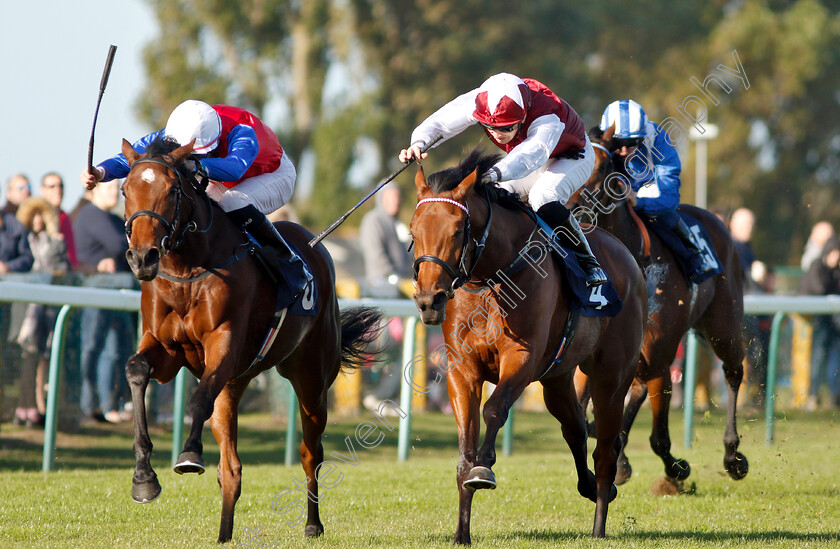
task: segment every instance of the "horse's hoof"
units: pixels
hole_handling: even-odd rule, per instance
[[[191,473],[197,473],[200,475],[205,472],[205,467],[201,456],[195,452],[183,452],[179,455],[178,462],[174,467],[174,471],[178,474]]]
[[[455,536],[453,539],[452,544],[455,545],[471,545],[471,537],[469,536]]]
[[[588,499],[593,502],[597,502],[597,484],[595,476],[592,471],[587,471],[587,477],[584,479],[579,479],[577,488],[580,495]]]
[[[632,468],[629,462],[619,462],[617,466],[617,470],[615,482],[616,485],[621,485],[627,482],[631,478],[632,474]]]
[[[730,477],[736,480],[741,480],[747,475],[749,468],[748,460],[744,455],[739,452],[735,452],[734,457],[730,459],[725,458],[725,467]]]
[[[685,459],[679,458],[681,459],[675,459],[671,467],[666,467],[666,475],[670,478],[676,481],[685,481],[690,475],[691,469],[689,464]]]
[[[156,477],[152,481],[143,483],[134,483],[132,489],[132,498],[134,502],[142,504],[154,501],[160,494],[162,489]]]
[[[323,525],[317,524],[305,525],[305,537],[318,537],[322,535],[324,531]]]
[[[467,478],[463,483],[464,487],[472,490],[485,489],[495,489],[497,485],[496,482],[495,477],[491,469],[483,466],[475,466],[470,471]]]
[[[615,500],[617,496],[618,493],[617,486],[613,483],[610,488],[609,498],[609,502],[611,502]]]

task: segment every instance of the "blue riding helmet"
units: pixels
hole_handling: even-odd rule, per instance
[[[608,105],[603,113],[599,128],[604,131],[614,124],[615,128],[614,139],[640,139],[646,137],[646,129],[647,117],[645,112],[639,104],[632,100],[618,100]]]

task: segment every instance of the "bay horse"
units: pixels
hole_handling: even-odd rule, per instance
[[[457,480],[459,495],[459,517],[453,543],[470,544],[471,503],[476,489],[495,488],[496,480],[491,468],[496,461],[495,440],[514,403],[529,383],[540,380],[547,408],[562,424],[563,435],[574,457],[579,493],[596,503],[592,536],[605,537],[608,505],[618,495],[614,481],[624,398],[632,378],[639,352],[646,314],[645,281],[632,256],[615,237],[598,229],[587,238],[602,267],[607,271],[624,306],[615,317],[582,317],[560,363],[553,365],[572,306],[559,264],[546,249],[540,261],[523,262],[538,233],[535,218],[522,207],[501,205],[499,188],[477,182],[477,174],[483,173],[499,159],[474,150],[459,166],[429,175],[428,183],[421,167],[415,178],[418,202],[410,225],[415,251],[414,274],[416,289],[414,300],[424,323],[443,326],[448,371],[447,379],[451,405],[457,422],[459,449]],[[596,402],[597,444],[593,454],[595,474],[587,467],[587,435],[584,410],[575,393],[573,378],[577,363],[590,375],[592,400]],[[479,449],[481,388],[486,380],[497,385],[482,409],[487,432]]]
[[[589,131],[597,156],[591,179],[570,199],[577,213],[584,213],[594,224],[618,237],[629,249],[644,272],[648,290],[648,318],[641,354],[627,404],[621,436],[622,448],[618,464],[618,483],[626,482],[633,472],[624,450],[630,429],[645,398],[649,395],[653,420],[650,444],[654,453],[663,460],[666,476],[676,481],[684,481],[690,475],[690,465],[686,460],[672,456],[668,421],[672,388],[670,369],[682,338],[691,327],[705,338],[722,361],[728,392],[728,400],[724,438],[724,468],[733,479],[743,479],[748,472],[748,460],[737,450],[740,440],[736,425],[736,405],[743,374],[743,284],[740,263],[730,233],[718,217],[707,210],[681,203],[677,211],[687,213],[705,227],[724,272],[697,284],[689,283],[679,267],[676,256],[653,231],[641,230],[642,222],[628,201],[630,184],[613,169],[611,143],[615,127],[602,132],[596,127]],[[584,385],[585,379],[582,375],[577,384]]]
[[[207,195],[188,168],[192,143],[181,147],[166,141],[153,142],[142,156],[124,139],[121,149],[131,167],[121,189],[125,197],[126,231],[129,240],[128,263],[141,284],[142,335],[137,352],[127,361],[126,372],[133,402],[135,467],[132,497],[138,503],[152,502],[162,490],[150,462],[152,446],[148,431],[144,397],[150,378],[162,383],[170,382],[184,366],[200,381],[188,404],[192,425],[175,468],[176,473],[203,473],[201,432],[208,418],[221,452],[217,478],[223,500],[218,542],[226,542],[232,538],[235,505],[240,495],[242,468],[237,452],[238,404],[249,382],[259,373],[273,367],[291,383],[298,396],[303,437],[299,451],[309,493],[305,536],[319,536],[324,530],[319,516],[317,471],[324,458],[321,437],[327,422],[327,392],[342,366],[355,367],[363,360],[363,350],[376,336],[381,314],[365,306],[340,312],[335,292],[335,272],[331,258],[322,243],[313,249],[307,244],[313,235],[294,223],[281,223],[276,226],[287,241],[296,248],[313,273],[315,288],[308,286],[298,303],[313,314],[280,314],[278,335],[271,344],[263,338],[278,321],[274,311],[277,288],[255,259],[246,236]]]

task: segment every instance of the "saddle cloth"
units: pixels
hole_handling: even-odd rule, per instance
[[[697,220],[684,212],[678,211],[678,213],[688,226],[699,248],[702,252],[701,257],[691,254],[685,246],[682,240],[672,231],[654,222],[652,223],[643,217],[647,227],[656,234],[675,255],[682,271],[687,279],[699,272],[702,267],[708,265],[713,269],[692,281],[698,284],[711,277],[724,272],[723,268],[714,248],[711,244],[711,240],[704,226],[700,224]]]

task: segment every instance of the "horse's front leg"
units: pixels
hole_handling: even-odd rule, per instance
[[[244,391],[247,386],[246,382],[233,381],[226,385],[216,400],[211,421],[212,430],[220,449],[220,455],[217,481],[220,487],[222,498],[222,508],[218,543],[228,542],[232,537],[235,506],[241,492],[241,463],[238,457],[237,448],[238,424],[238,410],[239,402]]]
[[[530,356],[520,360],[518,352],[514,360],[502,358],[500,380],[493,392],[484,406],[483,415],[486,428],[483,442],[476,455],[475,465],[469,475],[466,484],[473,489],[488,488],[493,490],[496,486],[495,477],[490,469],[496,462],[495,446],[497,434],[508,418],[510,409],[530,382],[533,372],[530,362]]]
[[[666,474],[669,478],[679,481],[687,479],[690,474],[691,469],[687,460],[680,458],[675,458],[671,453],[671,441],[668,422],[672,389],[672,385],[668,368],[664,368],[664,375],[647,380],[647,386],[653,419],[653,425],[650,440],[651,447],[655,454],[661,458],[665,467]]]
[[[472,500],[475,490],[465,485],[468,476],[475,464],[475,454],[480,432],[480,417],[479,413],[482,387],[482,381],[474,377],[468,378],[456,370],[447,374],[447,380],[451,404],[456,420],[458,431],[459,455],[456,478],[459,494],[459,508],[458,523],[453,542],[457,544],[471,544],[470,525]]]
[[[136,459],[136,466],[133,478],[132,499],[138,503],[148,503],[157,498],[161,491],[161,487],[150,463],[150,457],[153,445],[149,436],[145,400],[145,394],[151,375],[152,363],[162,366],[165,361],[171,360],[170,356],[165,352],[157,341],[147,331],[141,340],[137,354],[133,355],[126,363],[126,378],[129,383],[133,407],[134,425],[134,442],[133,447]]]
[[[204,372],[196,389],[189,402],[189,412],[192,422],[190,432],[185,442],[174,469],[177,474],[192,473],[204,474],[205,468],[202,456],[203,450],[201,435],[205,422],[213,415],[214,402],[228,382],[236,376],[238,352],[230,346],[231,336],[229,330],[218,330],[204,340],[205,362]]]

